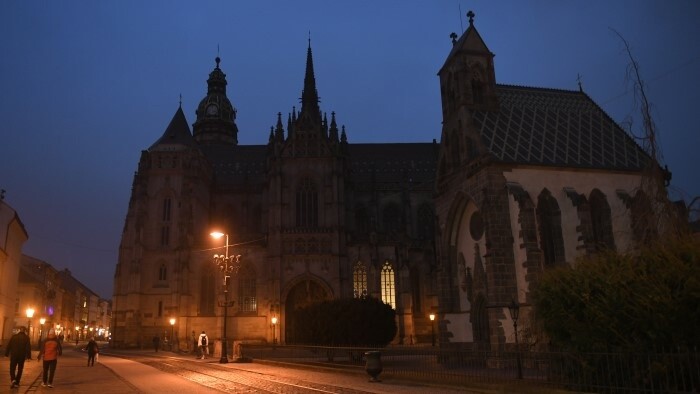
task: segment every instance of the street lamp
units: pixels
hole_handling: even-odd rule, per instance
[[[39,321],[40,322],[40,326],[39,341],[41,341],[43,333],[43,327],[46,321],[46,319],[42,317]]]
[[[227,350],[227,329],[227,313],[228,307],[233,305],[233,301],[229,303],[228,298],[228,279],[232,273],[237,273],[240,267],[240,261],[241,255],[237,255],[229,256],[229,235],[216,231],[209,234],[213,237],[217,239],[225,235],[225,255],[214,255],[214,262],[222,272],[224,276],[223,280],[224,290],[224,302],[219,305],[223,307],[224,311],[222,330],[222,347],[220,363],[228,363]]]
[[[176,319],[174,318],[170,318],[169,323],[170,321],[171,329],[171,333],[170,344],[171,350],[172,352],[174,337],[174,325],[176,321]]]
[[[30,331],[31,323],[31,318],[33,317],[35,310],[31,307],[26,309],[26,317],[28,318],[27,333],[31,339]]]
[[[517,322],[519,317],[519,310],[520,306],[515,300],[511,300],[511,303],[508,308],[513,322],[514,330],[515,334],[516,354],[516,358],[518,373],[518,379],[522,379],[522,369],[520,355],[519,350],[519,346],[517,326]]]
[[[431,322],[431,329],[432,345],[434,348],[436,340],[435,337],[434,323],[435,317],[436,317],[434,313],[429,314],[429,318]]]
[[[272,317],[271,319],[273,334],[273,348],[275,347],[276,343],[276,326],[278,321],[277,317]]]

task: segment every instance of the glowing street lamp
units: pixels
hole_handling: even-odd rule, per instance
[[[224,302],[219,304],[224,308],[224,312],[222,330],[222,347],[220,363],[228,363],[227,350],[227,315],[228,307],[233,305],[233,301],[229,303],[228,298],[228,289],[227,282],[232,273],[237,273],[240,267],[240,261],[241,255],[237,255],[229,256],[229,235],[216,231],[209,234],[217,239],[225,235],[225,255],[214,255],[214,262],[222,272],[224,276],[223,280],[224,290]]]
[[[41,341],[43,334],[43,327],[46,321],[46,319],[42,317],[39,321],[40,322],[40,326],[39,341]]]
[[[436,342],[435,335],[434,323],[436,315],[433,313],[432,312],[429,316],[429,318],[431,322],[431,328],[432,346],[434,347]]]
[[[173,348],[174,336],[174,326],[176,322],[176,320],[173,316],[173,318],[170,318],[169,323],[170,321],[171,329],[171,335],[170,342],[171,352]]]
[[[278,319],[276,316],[271,318],[272,327],[273,333],[273,349],[276,344],[276,327],[278,320]]]

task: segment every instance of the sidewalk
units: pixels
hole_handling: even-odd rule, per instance
[[[58,394],[75,393],[125,394],[165,392],[180,393],[218,393],[218,391],[208,388],[179,377],[130,360],[114,357],[103,357],[91,367],[87,367],[87,354],[75,348],[74,344],[64,343],[63,355],[59,358],[52,388],[41,386],[42,380],[42,362],[37,361],[37,351],[32,351],[32,360],[26,360],[20,387],[10,390],[9,369],[9,358],[4,357],[0,358],[0,370],[4,377],[0,381],[0,393],[54,393]],[[129,376],[128,381],[121,376]]]

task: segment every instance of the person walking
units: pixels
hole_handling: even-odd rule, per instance
[[[52,388],[55,371],[56,369],[58,356],[62,356],[62,347],[56,336],[54,329],[51,329],[46,338],[41,345],[38,360],[44,359],[43,363],[42,386]]]
[[[12,336],[8,344],[5,354],[6,357],[10,357],[10,368],[11,388],[19,387],[23,371],[25,360],[31,360],[31,347],[30,340],[26,332],[26,328],[22,326],[17,333]]]
[[[155,335],[152,340],[155,351],[156,352],[158,352],[159,349],[160,339],[158,335]]]
[[[88,359],[87,366],[94,366],[96,356],[99,352],[99,348],[98,345],[95,340],[94,337],[91,337],[86,347],[88,355]]]
[[[208,338],[204,330],[203,330],[200,335],[198,339],[198,345],[201,350],[202,355],[201,359],[205,359],[208,354],[209,354],[208,345]]]

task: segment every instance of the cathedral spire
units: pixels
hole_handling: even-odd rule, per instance
[[[302,114],[306,112],[314,118],[320,116],[319,99],[318,93],[316,88],[316,84],[313,65],[312,51],[309,37],[308,43],[306,67],[304,82],[304,87],[302,93],[301,104],[302,102],[301,112]]]

